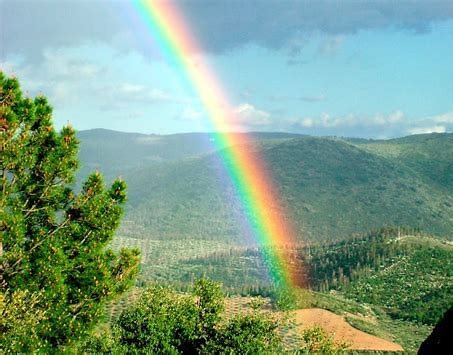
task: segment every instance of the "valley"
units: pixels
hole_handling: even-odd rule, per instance
[[[453,134],[436,134],[383,141],[313,137],[279,134],[256,134],[252,149],[259,149],[269,165],[286,207],[299,232],[298,265],[307,280],[308,293],[296,296],[292,307],[298,314],[314,307],[338,313],[349,324],[368,333],[399,344],[410,353],[415,352],[434,324],[453,303],[453,251],[451,231],[453,227],[453,196],[451,187]],[[82,175],[89,167],[108,171],[107,180],[120,175],[128,182],[129,201],[124,220],[113,242],[113,248],[132,247],[141,249],[141,270],[137,284],[142,286],[158,283],[186,292],[197,278],[206,277],[220,282],[233,303],[251,296],[260,296],[275,301],[279,296],[269,277],[266,253],[248,233],[239,200],[208,135],[201,134],[152,137],[101,131],[109,143],[103,146],[95,146],[93,136],[100,132],[80,132]],[[141,159],[124,164],[130,150]],[[388,345],[391,348],[377,347],[373,350],[397,350],[399,345]],[[353,338],[346,325],[338,326]]]

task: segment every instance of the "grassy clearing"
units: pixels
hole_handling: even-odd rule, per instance
[[[350,316],[346,316],[347,322],[356,328],[370,334],[401,344],[408,354],[416,354],[418,349],[423,341],[425,340],[432,330],[432,326],[423,325],[397,320],[393,320],[388,317],[383,317],[379,318],[376,324],[359,319]]]

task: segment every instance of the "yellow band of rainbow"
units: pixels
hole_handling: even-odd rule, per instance
[[[300,272],[295,272],[295,259],[289,256],[288,249],[296,246],[298,240],[282,206],[278,191],[272,181],[270,172],[264,161],[253,147],[251,138],[246,134],[231,133],[231,130],[238,126],[238,121],[234,116],[227,96],[219,82],[207,63],[192,62],[190,58],[192,53],[201,53],[200,48],[178,9],[170,0],[138,0],[133,3],[153,37],[158,43],[167,59],[173,62],[194,88],[209,118],[214,131],[213,138],[218,147],[229,147],[220,150],[221,158],[236,189],[251,228],[256,239],[260,246],[266,249],[265,255],[272,279],[279,287],[299,286],[306,281],[301,279]]]

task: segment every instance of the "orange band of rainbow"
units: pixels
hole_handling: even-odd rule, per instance
[[[213,72],[206,63],[193,63],[190,59],[190,54],[202,52],[196,42],[177,7],[169,0],[152,0],[148,1],[132,1],[152,35],[160,46],[166,58],[175,63],[177,67],[194,88],[200,99],[210,119],[214,131],[213,136],[214,140],[219,147],[229,147],[220,151],[223,162],[233,182],[256,239],[262,248],[266,249],[265,254],[272,278],[277,285],[285,287],[304,284],[299,272],[295,272],[294,258],[289,257],[288,249],[296,245],[297,239],[291,224],[287,219],[277,189],[272,181],[268,167],[251,144],[252,140],[245,134],[231,133],[231,129],[238,126],[237,120],[234,116],[226,94]]]

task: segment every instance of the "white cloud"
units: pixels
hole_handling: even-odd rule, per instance
[[[52,88],[50,90],[50,94],[52,105],[58,106],[59,107],[64,105],[67,104],[76,102],[78,98],[74,95],[73,89],[68,85],[62,82],[59,82],[54,84]]]
[[[408,131],[409,134],[420,134],[439,133],[444,133],[446,132],[446,128],[445,126],[435,125],[437,126],[424,127],[420,127],[410,128]]]
[[[330,135],[356,137],[364,137],[378,139],[397,137],[411,134],[434,133],[453,132],[453,111],[419,120],[409,117],[400,109],[386,114],[380,113],[371,116],[352,114],[341,116],[336,116],[326,113],[317,116],[293,118],[279,116],[258,108],[252,104],[245,102],[231,109],[222,106],[218,112],[232,119],[224,125],[224,129],[232,131],[245,131],[250,130],[299,132],[317,135]],[[178,118],[201,123],[205,117],[202,112],[186,107]]]
[[[234,107],[229,107],[224,104],[217,105],[216,110],[216,114],[225,119],[225,122],[221,123],[217,128],[222,127],[221,130],[236,131],[245,131],[249,129],[257,129],[259,130],[267,128],[273,123],[272,117],[270,113],[259,109],[249,103],[242,103]],[[184,108],[178,116],[178,119],[186,121],[190,121],[200,123],[207,123],[208,118],[206,116],[203,111],[195,109],[189,106]]]
[[[93,88],[100,80],[103,73],[103,67],[89,58],[84,58],[80,56],[76,56],[72,48],[63,47],[43,50],[43,60],[37,65],[32,65],[16,57],[7,58],[7,60],[0,65],[9,75],[17,75],[20,80],[21,86],[27,95],[34,96],[41,94],[47,96],[54,107],[58,107],[69,106],[80,102],[81,98],[89,97],[93,97]]]
[[[448,112],[431,118],[434,122],[441,123],[449,124],[453,124],[453,112]]]
[[[442,133],[449,132],[453,131],[453,112],[449,112],[413,122],[407,129],[405,133],[412,134]]]
[[[293,120],[293,124],[306,128],[323,128],[366,127],[385,126],[394,125],[405,120],[405,114],[399,110],[386,115],[382,114],[377,114],[373,116],[360,116],[352,114],[342,117],[332,117],[330,114],[324,113],[317,117],[304,117],[299,119]]]
[[[19,66],[18,63],[10,60],[3,60],[5,61],[0,61],[0,70],[1,70],[9,75],[16,75],[16,72]]]
[[[289,101],[297,101],[312,102],[314,103],[324,101],[326,100],[326,96],[323,94],[316,94],[312,95],[293,96],[287,95],[270,95],[269,99],[276,102]]]
[[[392,113],[388,116],[388,121],[393,123],[394,122],[399,122],[403,120],[404,118],[404,113],[400,110],[398,110]]]
[[[271,114],[265,111],[260,110],[255,107],[251,104],[247,103],[243,103],[233,108],[233,113],[239,122],[237,122],[246,126],[264,126],[268,125],[272,123],[271,118]]]
[[[305,118],[301,120],[299,124],[300,124],[301,127],[308,128],[312,128],[314,125],[314,120],[311,118]]]
[[[286,46],[288,49],[290,56],[293,57],[300,55],[303,49],[307,44],[309,40],[309,37],[299,31],[296,31],[287,41]]]
[[[109,85],[93,88],[93,96],[102,98],[100,101],[101,106],[99,108],[104,111],[115,111],[120,110],[125,114],[130,114],[131,111],[136,111],[139,107],[141,111],[146,106],[178,101],[179,100],[162,90],[156,88],[148,87],[144,85],[128,82],[124,82],[117,85]]]
[[[143,85],[130,83],[126,82],[121,84],[117,90],[112,88],[115,96],[120,100],[139,102],[145,103],[150,102],[164,101],[173,100],[173,97],[169,94],[161,90],[153,88],[149,88]]]
[[[73,47],[48,48],[42,51],[42,59],[34,65],[18,56],[10,56],[0,59],[0,68],[8,75],[14,75],[19,78],[22,89],[27,96],[34,97],[40,94],[45,95],[54,109],[53,114],[54,121],[57,127],[64,125],[69,119],[76,128],[102,127],[119,129],[141,131],[139,130],[157,131],[166,125],[160,119],[175,113],[170,104],[185,106],[191,102],[178,87],[173,77],[169,76],[167,81],[157,80],[151,81],[153,74],[157,78],[164,77],[163,71],[167,70],[166,64],[161,62],[152,62],[144,58],[137,52],[119,53],[109,46],[87,43],[86,45]],[[123,122],[122,126],[117,122]]]
[[[415,119],[408,117],[402,110],[397,110],[387,114],[380,113],[371,116],[351,114],[343,116],[333,116],[327,113],[311,117],[303,117],[287,120],[287,126],[286,130],[298,130],[308,134],[323,135],[330,135],[351,136],[377,138],[382,137],[394,137],[412,134],[437,133],[453,132],[453,111],[423,119]]]

